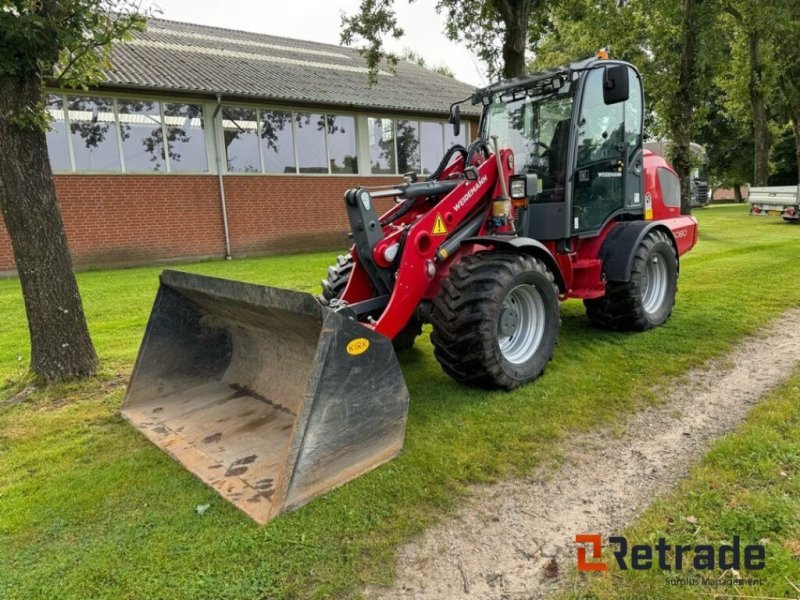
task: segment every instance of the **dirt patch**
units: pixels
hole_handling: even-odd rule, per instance
[[[694,370],[670,387],[664,404],[639,411],[629,419],[620,435],[601,430],[581,437],[580,446],[569,451],[563,465],[554,472],[538,471],[530,477],[473,489],[474,498],[458,515],[429,530],[422,539],[400,549],[395,587],[367,589],[369,598],[417,598],[450,600],[456,598],[542,598],[558,587],[561,575],[575,564],[574,534],[599,532],[606,535],[619,531],[649,505],[653,498],[667,491],[702,455],[713,440],[737,427],[764,394],[784,381],[800,361],[800,309],[790,310],[771,326],[742,342],[733,352],[701,369]]]

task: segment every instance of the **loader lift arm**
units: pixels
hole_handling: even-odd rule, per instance
[[[437,282],[437,274],[441,276],[441,263],[447,263],[450,255],[448,240],[462,233],[468,224],[470,235],[485,233],[490,194],[498,195],[500,186],[496,160],[477,159],[469,178],[463,176],[465,162],[459,159],[445,171],[446,180],[407,184],[397,196],[424,202],[420,212],[413,212],[398,225],[392,223],[381,228],[375,213],[371,193],[365,188],[350,189],[344,196],[352,227],[356,260],[354,272],[362,268],[367,277],[353,277],[341,297],[338,307],[355,306],[364,309],[365,294],[385,296],[380,290],[391,290],[387,304],[379,316],[369,316],[364,324],[390,338],[394,337],[406,326],[420,302],[422,293]],[[474,156],[486,146],[482,139],[471,146],[468,156]],[[508,151],[501,151],[501,158],[505,165],[513,164],[513,155]],[[511,167],[504,167],[503,177],[509,177]],[[391,219],[391,210],[384,221]],[[366,278],[370,286],[362,285]]]

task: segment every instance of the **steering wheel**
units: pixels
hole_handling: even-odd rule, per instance
[[[541,153],[542,155],[551,151],[551,149],[548,145],[541,141],[538,140],[534,142],[536,146],[540,146],[544,151]]]

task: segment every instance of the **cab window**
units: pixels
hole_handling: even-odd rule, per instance
[[[632,70],[629,75],[630,96],[627,101],[606,106],[603,98],[604,68],[598,68],[587,74],[578,122],[576,169],[574,178],[573,209],[573,231],[577,233],[589,232],[598,229],[615,213],[626,205],[626,190],[625,179],[628,174],[628,166],[634,159],[641,146],[641,126],[642,104],[639,79]]]

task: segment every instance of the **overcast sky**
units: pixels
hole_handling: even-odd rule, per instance
[[[174,20],[335,44],[339,44],[341,11],[352,14],[357,10],[360,0],[154,0],[154,4],[161,9],[163,18]],[[435,0],[416,0],[410,6],[407,0],[396,0],[398,19],[406,34],[400,41],[387,43],[387,48],[400,53],[406,46],[424,57],[429,66],[445,65],[450,68],[461,81],[478,86],[486,83],[485,75],[476,58],[464,46],[448,41],[444,34],[443,18],[434,11]]]

